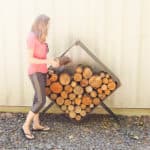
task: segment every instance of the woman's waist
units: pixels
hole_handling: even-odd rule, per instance
[[[46,69],[47,71],[47,64],[29,64],[29,69],[38,69],[39,70],[44,69],[45,70]]]

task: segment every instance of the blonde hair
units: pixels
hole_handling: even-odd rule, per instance
[[[31,31],[35,34],[37,38],[40,42],[44,42],[46,39],[47,33],[48,31],[47,26],[50,19],[49,17],[43,14],[41,15],[39,15],[35,20],[32,26]]]

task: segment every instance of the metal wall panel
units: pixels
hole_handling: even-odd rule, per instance
[[[47,40],[49,44],[50,50],[49,57],[56,56],[70,46],[75,41],[79,39],[95,54],[96,54],[98,58],[120,78],[122,85],[106,102],[110,107],[127,108],[150,108],[150,91],[149,93],[150,85],[150,37],[150,0],[43,0],[15,0],[11,1],[7,0],[0,0],[0,16],[1,20],[0,27],[0,99],[0,105],[15,106],[25,106],[32,105],[33,89],[27,74],[27,70],[28,64],[27,59],[26,38],[34,18],[41,13],[45,13],[51,17],[49,35]],[[74,57],[78,57],[79,53],[76,53]]]

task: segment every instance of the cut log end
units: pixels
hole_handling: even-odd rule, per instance
[[[63,105],[64,103],[64,99],[62,97],[58,97],[56,100],[56,103],[59,105]]]
[[[76,73],[80,73],[80,75],[83,71],[83,69],[82,65],[78,65],[75,70]]]
[[[70,75],[67,73],[63,73],[61,74],[60,75],[59,80],[62,85],[68,85],[70,83],[71,79]]]
[[[58,77],[58,75],[54,73],[55,74],[51,74],[50,81],[53,82],[57,81]]]
[[[63,89],[62,85],[58,82],[53,82],[50,87],[50,89],[53,93],[57,93],[58,94],[59,92],[60,94]]]
[[[83,76],[85,79],[89,79],[93,74],[93,72],[91,68],[89,67],[85,67],[83,71]]]
[[[75,73],[73,79],[74,77],[74,81],[79,82],[82,80],[82,75],[79,73]]]
[[[83,88],[80,86],[76,86],[73,91],[76,95],[82,95],[83,93]]]
[[[95,88],[99,88],[101,86],[102,82],[101,77],[96,75],[92,76],[89,80],[89,85],[91,85],[91,87]]]

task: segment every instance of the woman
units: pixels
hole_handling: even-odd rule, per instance
[[[48,47],[46,43],[45,44],[48,31],[49,21],[50,20],[48,16],[44,15],[39,15],[41,16],[38,16],[32,26],[31,31],[27,39],[27,45],[29,56],[29,63],[28,74],[33,86],[35,92],[34,97],[33,103],[31,109],[28,113],[26,120],[22,127],[22,131],[24,135],[27,139],[34,139],[34,135],[32,134],[30,130],[30,126],[33,120],[33,130],[37,131],[42,130],[40,131],[45,131],[49,130],[49,127],[43,126],[40,124],[39,115],[40,110],[42,109],[46,101],[45,85],[46,83],[46,74],[48,71],[47,65],[51,65],[54,67],[58,67],[59,65],[59,61],[55,59],[47,59]]]

